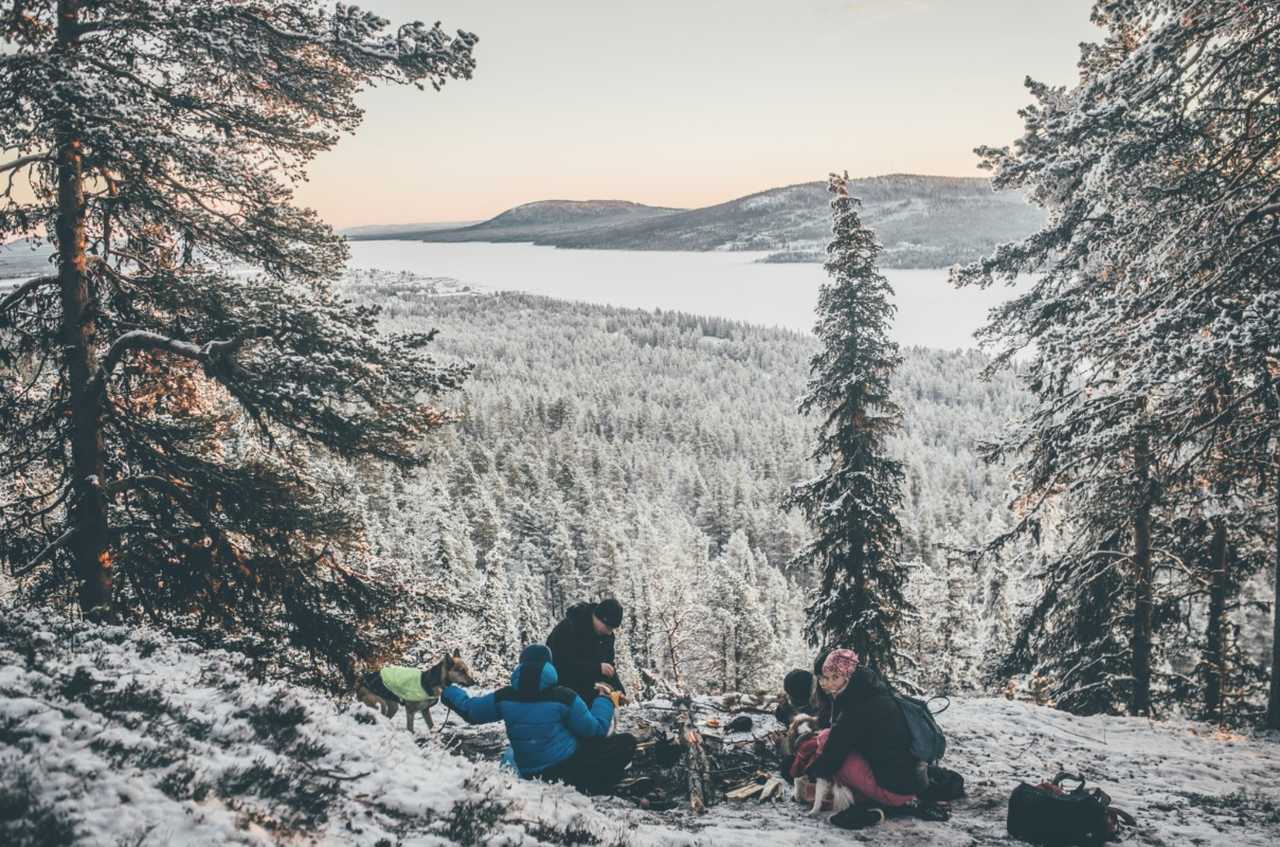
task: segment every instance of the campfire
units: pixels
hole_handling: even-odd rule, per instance
[[[784,730],[773,717],[774,705],[762,697],[727,695],[717,698],[695,698],[683,695],[664,697],[624,707],[619,714],[619,731],[631,732],[638,738],[637,753],[626,779],[618,786],[617,795],[635,800],[642,807],[657,811],[687,808],[698,815],[724,800],[769,799],[781,796],[784,783],[777,778]],[[500,725],[482,728],[461,728],[454,736],[459,752],[470,758],[496,760],[507,742]]]

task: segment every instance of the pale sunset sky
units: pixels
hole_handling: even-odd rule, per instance
[[[1087,0],[656,0],[626,3],[597,0],[356,0],[393,20],[440,20],[449,32],[462,28],[479,35],[474,79],[449,83],[441,93],[386,87],[362,96],[367,118],[357,133],[315,162],[297,200],[316,209],[334,226],[482,219],[520,203],[545,199],[622,199],[657,205],[697,207],[780,185],[821,179],[832,169],[847,169],[854,177],[897,172],[978,176],[973,146],[1011,143],[1022,127],[1015,111],[1028,102],[1023,77],[1059,84],[1073,83],[1079,42],[1096,38]]]

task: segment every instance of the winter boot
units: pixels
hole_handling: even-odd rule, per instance
[[[948,821],[951,816],[949,804],[937,802],[921,802],[913,807],[916,817],[922,820],[939,822]]]

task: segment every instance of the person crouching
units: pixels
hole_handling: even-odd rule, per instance
[[[589,709],[577,693],[558,684],[558,676],[550,649],[538,643],[525,647],[508,687],[474,698],[455,684],[445,689],[441,700],[471,725],[504,721],[519,776],[566,783],[586,794],[608,793],[620,780],[635,754],[636,738],[629,734],[608,734],[621,695],[596,697]]]

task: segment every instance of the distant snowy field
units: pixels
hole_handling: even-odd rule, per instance
[[[1019,779],[1039,780],[1063,769],[1079,771],[1139,817],[1140,828],[1128,844],[1269,846],[1280,841],[1280,745],[1274,740],[1220,734],[1209,726],[1112,718],[1077,718],[1045,708],[995,699],[956,702],[940,719],[951,743],[945,762],[967,778],[971,796],[955,804],[951,822],[894,821],[855,836],[808,817],[794,804],[723,803],[706,815],[643,812],[620,800],[593,802],[565,788],[514,779],[490,763],[471,763],[449,752],[438,740],[460,730],[456,718],[440,737],[409,736],[401,722],[375,718],[372,711],[295,688],[284,681],[255,682],[241,659],[217,651],[198,653],[143,629],[94,627],[0,607],[0,844],[168,845],[274,844],[435,845],[445,844],[778,845],[848,844],[852,841],[891,845],[982,845],[1011,843],[1004,835],[1005,801]]]
[[[820,264],[764,264],[756,261],[767,254],[756,252],[710,252],[574,250],[509,243],[432,243],[388,240],[351,242],[351,269],[380,269],[451,278],[483,290],[517,290],[566,299],[634,308],[671,310],[725,317],[754,324],[807,331],[813,328],[818,287],[828,279]],[[946,269],[883,271],[894,287],[899,311],[892,330],[899,344],[949,349],[974,347],[973,332],[985,323],[988,310],[1012,296],[1009,288],[956,290],[948,284]]]

